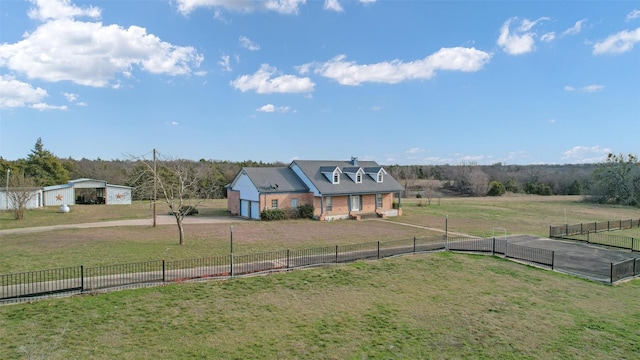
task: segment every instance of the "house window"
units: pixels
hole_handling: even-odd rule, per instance
[[[376,194],[376,208],[378,209],[383,207],[383,201],[382,194]]]
[[[278,207],[278,201],[277,199],[273,199],[272,201],[271,199],[271,208],[273,209],[277,209]]]
[[[326,211],[332,211],[332,197],[327,197],[325,198],[326,204]]]
[[[377,182],[379,182],[379,183],[383,182],[383,175],[381,170],[377,175]]]
[[[296,209],[298,206],[298,200],[297,198],[293,198],[291,201],[291,208]]]
[[[357,173],[356,176],[356,183],[361,183],[362,181],[362,177],[361,173]]]
[[[333,174],[333,184],[339,184],[339,174],[336,170]]]

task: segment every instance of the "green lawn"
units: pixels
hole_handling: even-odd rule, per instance
[[[114,292],[100,295],[46,300],[32,303],[0,307],[0,336],[4,358],[49,359],[175,359],[440,359],[444,358],[495,359],[633,359],[640,351],[640,305],[637,301],[640,283],[635,281],[612,287],[491,257],[448,253],[434,253],[233,280],[176,284],[160,287]]]
[[[87,358],[98,359],[218,358],[225,359],[427,359],[431,358],[508,359],[632,359],[640,352],[640,304],[637,300],[640,284],[636,279],[613,287],[492,257],[449,253],[432,253],[225,281],[189,283],[0,306],[0,339],[2,358],[49,359]],[[504,227],[509,234],[522,233],[546,236],[549,225],[563,224],[566,216],[569,223],[638,218],[637,209],[581,203],[579,197],[546,197],[512,196],[501,198],[443,199],[428,206],[414,199],[403,199],[403,216],[387,221],[311,221],[257,222],[245,221],[234,223],[234,253],[239,254],[441,235],[446,215],[450,231],[486,235]],[[229,224],[187,225],[185,246],[178,246],[175,226],[148,226],[50,231],[46,233],[0,235],[0,273],[79,265],[91,266],[159,259],[180,259],[229,254]],[[76,220],[95,221],[149,216],[148,205],[138,203],[128,207],[88,206],[71,210]],[[2,228],[51,224],[70,217],[49,209],[28,211],[26,221],[18,223],[4,216],[0,221]],[[225,214],[223,201],[208,203],[203,214]],[[405,225],[432,227],[434,231]]]

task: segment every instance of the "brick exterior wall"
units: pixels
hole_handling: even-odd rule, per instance
[[[227,194],[228,210],[230,211],[231,215],[239,215],[240,213],[240,192],[229,189],[227,189]]]
[[[313,205],[314,201],[313,193],[276,193],[272,194],[260,194],[259,198],[260,202],[260,211],[263,211],[265,208],[272,209],[272,200],[278,200],[278,209],[287,209],[291,208],[292,202],[294,198],[298,200],[298,206],[309,204]]]

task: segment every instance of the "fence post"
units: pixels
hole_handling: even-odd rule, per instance
[[[588,230],[587,235],[587,243],[591,242],[590,241],[590,233]]]
[[[80,269],[81,283],[81,292],[84,292],[84,266],[82,265],[80,265]]]
[[[492,240],[492,256],[495,256],[495,237],[493,237]]]
[[[555,251],[552,251],[552,257],[551,266],[551,270],[554,270],[555,255]]]
[[[610,231],[610,221],[607,221],[607,231]]]
[[[568,224],[565,224],[565,234],[563,235],[567,236],[569,235],[568,232]]]
[[[581,235],[584,234],[583,229],[583,224],[582,223],[580,224],[581,228],[580,233]]]
[[[611,263],[610,272],[610,283],[611,283],[615,282],[613,280],[613,273],[614,265],[615,264]]]
[[[335,248],[335,262],[338,263],[338,245],[336,245]]]
[[[416,238],[414,235],[413,240],[413,251],[415,254],[416,250]]]
[[[230,254],[230,274],[229,272],[230,277],[233,277],[233,254]]]
[[[290,251],[291,250],[287,249],[286,256],[286,268],[289,268],[290,266],[290,261],[289,263],[290,255]]]
[[[162,263],[162,282],[164,283],[166,282],[165,273],[165,261],[163,258]]]

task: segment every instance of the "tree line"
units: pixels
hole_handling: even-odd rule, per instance
[[[385,166],[386,170],[406,188],[405,196],[419,194],[443,196],[453,195],[476,196],[498,196],[507,192],[546,195],[587,195],[592,200],[604,203],[614,203],[640,207],[640,164],[636,155],[610,154],[604,162],[591,164],[539,165],[511,165],[499,163],[491,165],[478,165],[474,163],[465,163],[457,165],[397,165]],[[149,159],[134,157],[124,160],[116,160],[59,158],[45,148],[39,137],[32,151],[23,159],[9,161],[0,157],[0,169],[4,169],[3,178],[9,168],[15,185],[44,186],[63,184],[72,179],[87,178],[104,180],[111,184],[126,185],[135,188],[132,195],[134,200],[150,199],[149,174]],[[268,163],[248,160],[237,162],[222,160],[192,160],[174,159],[164,156],[157,161],[158,174],[164,173],[167,181],[176,176],[175,169],[179,167],[184,175],[189,173],[191,196],[202,198],[224,198],[226,194],[226,185],[230,183],[242,167],[287,166],[281,162]]]

